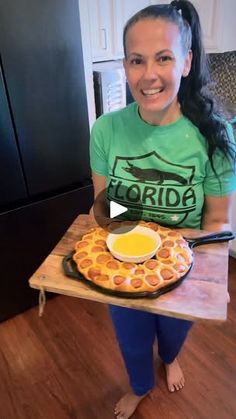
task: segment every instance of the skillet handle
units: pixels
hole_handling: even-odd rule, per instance
[[[214,243],[224,242],[232,240],[236,237],[235,233],[231,231],[220,231],[222,232],[213,233],[205,235],[205,236],[193,238],[194,239],[189,238],[185,238],[187,241],[190,247],[192,248],[196,246],[207,244]]]
[[[62,265],[63,265],[64,273],[68,276],[75,279],[78,279],[78,274],[73,267],[73,261],[72,254],[69,254],[63,258]]]

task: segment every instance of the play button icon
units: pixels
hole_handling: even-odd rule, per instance
[[[108,231],[109,231],[109,225],[113,224],[120,221],[131,221],[132,223],[128,224],[128,229],[132,230],[142,218],[143,214],[143,208],[139,198],[134,197],[136,196],[131,195],[130,190],[123,186],[119,188],[118,193],[112,194],[111,188],[106,189],[101,191],[97,196],[94,202],[93,207],[93,213],[96,221],[98,225]]]
[[[114,201],[110,201],[110,218],[113,218],[125,213],[127,210],[128,212],[128,208],[124,207],[126,206],[121,205],[118,203]]]

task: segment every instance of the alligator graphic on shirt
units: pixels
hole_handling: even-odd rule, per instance
[[[172,180],[177,182],[183,185],[187,185],[188,181],[180,175],[166,171],[161,171],[157,169],[148,168],[146,169],[140,168],[137,166],[132,165],[128,160],[127,163],[129,167],[123,167],[123,171],[124,170],[129,173],[137,179],[144,182],[147,181],[156,181],[160,186],[166,180]]]

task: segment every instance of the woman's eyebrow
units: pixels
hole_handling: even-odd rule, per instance
[[[158,56],[163,54],[168,53],[172,55],[173,55],[173,52],[169,49],[164,49],[155,53],[155,56]],[[143,56],[142,54],[134,52],[132,52],[128,54],[127,57],[127,58],[134,57],[142,58]]]
[[[165,53],[169,53],[173,55],[173,52],[169,49],[164,49],[162,50],[157,52],[156,55],[160,55]]]
[[[138,53],[134,52],[132,52],[126,56],[129,58],[133,56],[136,57],[140,57],[138,58],[142,57],[142,55]]]

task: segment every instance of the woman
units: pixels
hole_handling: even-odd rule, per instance
[[[106,205],[105,188],[110,199],[116,200],[119,195],[119,203],[131,209],[132,217],[138,214],[142,204],[142,218],[171,226],[201,228],[211,231],[228,229],[231,194],[236,187],[236,181],[234,169],[235,159],[234,139],[231,127],[218,118],[213,110],[213,102],[203,90],[209,79],[205,54],[202,44],[199,17],[193,5],[187,1],[174,1],[169,5],[160,5],[150,6],[137,13],[127,23],[124,30],[124,65],[130,89],[135,102],[122,110],[104,115],[97,120],[93,128],[91,138],[91,163],[95,195],[105,212]],[[184,376],[177,359],[178,354],[192,325],[191,322],[120,307],[111,306],[110,310],[117,337],[130,380],[131,391],[123,396],[114,409],[118,419],[125,419],[131,416],[139,403],[154,387],[153,354],[153,344],[157,336],[159,356],[165,364],[167,383],[170,392],[182,389],[185,383]]]

